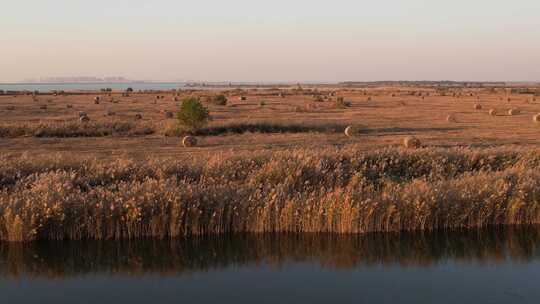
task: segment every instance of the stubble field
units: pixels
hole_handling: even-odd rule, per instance
[[[382,87],[367,89],[319,88],[299,90],[283,89],[254,89],[241,91],[204,91],[144,93],[133,93],[126,97],[117,92],[110,95],[102,93],[59,96],[48,95],[28,96],[0,96],[0,148],[2,152],[17,155],[28,151],[32,153],[69,152],[106,158],[121,155],[139,158],[188,154],[256,150],[321,147],[354,144],[364,151],[400,145],[404,137],[411,135],[418,137],[427,147],[490,147],[506,145],[533,146],[540,144],[540,125],[533,123],[533,115],[540,113],[540,101],[532,95],[509,94],[505,91],[493,91],[485,89],[454,89],[442,94],[432,89]],[[212,117],[207,133],[198,137],[198,147],[184,148],[179,137],[165,136],[167,128],[175,123],[175,118],[166,118],[165,111],[176,112],[182,99],[187,96],[200,96]],[[223,92],[228,98],[227,105],[221,106],[205,101],[207,97]],[[358,136],[348,137],[342,132],[349,124],[361,127]],[[88,126],[78,126],[80,111],[86,112],[91,120]],[[101,129],[100,132],[81,132],[69,135],[61,129]],[[342,108],[336,106],[336,97],[343,97],[351,106]],[[508,109],[519,108],[518,115],[508,115]],[[496,116],[489,115],[490,108],[498,111]],[[94,103],[95,96],[101,96],[100,104]],[[480,104],[483,109],[475,110],[475,104]],[[447,121],[450,114],[456,121]],[[138,113],[143,119],[135,119]],[[238,100],[245,95],[246,101]],[[57,129],[48,134],[48,129]],[[321,96],[321,102],[315,96]]]

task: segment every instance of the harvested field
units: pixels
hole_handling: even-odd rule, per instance
[[[383,87],[367,89],[316,88],[317,91],[284,89],[248,89],[239,94],[234,91],[193,91],[176,93],[164,92],[159,96],[166,96],[157,100],[154,94],[132,93],[128,95],[119,93],[101,94],[100,103],[95,105],[94,99],[98,93],[70,95],[39,95],[37,103],[32,96],[0,96],[0,126],[0,148],[3,153],[23,154],[29,146],[41,153],[67,150],[92,156],[106,157],[120,153],[129,153],[131,157],[145,158],[146,152],[156,156],[171,156],[233,149],[239,151],[266,149],[303,148],[318,146],[338,146],[357,143],[363,151],[401,145],[405,136],[416,136],[427,147],[454,147],[458,146],[487,147],[513,145],[536,147],[540,144],[538,124],[532,123],[532,117],[540,111],[540,103],[531,102],[531,96],[514,94],[507,103],[508,92],[483,89],[460,89],[461,97],[457,98],[448,93],[441,93],[429,88]],[[196,149],[182,147],[179,143],[186,132],[175,128],[176,118],[165,113],[176,112],[182,99],[187,96],[198,96],[209,110],[212,120],[208,125],[192,134],[199,137]],[[348,125],[362,126],[361,136],[347,137],[343,132]],[[211,97],[222,93],[228,100],[225,106],[216,104]],[[78,114],[81,110],[91,119],[87,126],[80,126]],[[336,100],[341,97],[351,105],[347,107],[335,107]],[[89,140],[97,150],[88,149],[87,141],[76,137],[96,137]],[[508,115],[509,109],[520,108],[518,115]],[[490,116],[489,109],[496,109],[500,115]],[[483,106],[481,110],[474,110],[475,103]],[[315,93],[326,98],[312,98]],[[45,102],[47,107],[41,110],[40,105]],[[447,120],[449,115],[455,119]]]

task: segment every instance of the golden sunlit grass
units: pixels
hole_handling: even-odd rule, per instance
[[[28,154],[21,157],[3,157],[0,169],[0,239],[11,241],[77,239],[109,239],[170,238],[197,235],[247,232],[262,233],[273,232],[362,233],[376,231],[400,231],[482,227],[494,225],[540,224],[540,152],[515,149],[421,149],[411,150],[389,149],[364,153],[358,151],[356,144],[341,148],[299,149],[281,151],[228,153],[177,158],[139,160],[120,158],[112,162],[71,156],[41,157]]]

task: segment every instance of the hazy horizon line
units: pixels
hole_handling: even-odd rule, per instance
[[[203,80],[186,80],[164,79],[127,79],[124,81],[30,81],[26,80],[8,81],[0,81],[0,84],[6,85],[13,84],[70,84],[85,83],[89,84],[110,83],[192,83],[215,84],[290,84],[329,84],[352,83],[367,83],[390,82],[444,82],[467,83],[529,83],[540,84],[540,80],[469,80],[447,79],[425,79],[421,80],[407,79],[390,79],[356,80],[330,81],[295,80],[219,80],[215,81]]]

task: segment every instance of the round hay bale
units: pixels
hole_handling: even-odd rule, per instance
[[[82,111],[78,113],[79,117],[87,116],[87,113]]]
[[[68,104],[67,103],[66,108],[72,108],[74,107],[70,104]]]
[[[94,103],[97,104],[99,104],[101,99],[99,98],[101,97],[97,96],[94,98]]]
[[[135,119],[137,120],[141,120],[142,118],[142,114],[138,113],[136,114],[135,115]]]
[[[510,109],[508,111],[508,115],[512,116],[517,115],[520,113],[519,109],[515,108]]]
[[[173,118],[174,116],[173,112],[171,111],[165,111],[165,117],[168,118]]]
[[[173,101],[176,102],[179,100],[178,97],[174,96],[176,97],[173,97]]]
[[[186,147],[192,147],[197,145],[197,139],[195,137],[191,136],[185,136],[182,141],[183,146]]]
[[[457,120],[454,114],[451,114],[446,117],[446,121],[450,123],[456,123],[457,121]]]
[[[319,95],[317,95],[315,96],[314,94],[313,99],[315,102],[324,102],[324,97]]]
[[[482,109],[482,105],[480,104],[475,104],[474,107],[475,110],[481,110]]]
[[[83,117],[82,115],[79,119],[80,122],[82,123],[86,123],[90,121],[89,117],[85,115]]]
[[[239,99],[241,101],[246,101],[247,99],[247,97],[245,96],[240,96]]]
[[[497,114],[497,110],[495,109],[490,109],[489,111],[489,115],[492,116],[496,116]]]
[[[421,143],[419,139],[413,136],[409,136],[405,138],[404,139],[403,143],[406,148],[410,148],[412,149],[419,148],[421,147]]]
[[[345,128],[344,132],[347,137],[352,137],[358,135],[360,131],[360,127],[351,125]]]
[[[539,113],[533,116],[533,122],[538,123],[540,123],[540,113]]]

